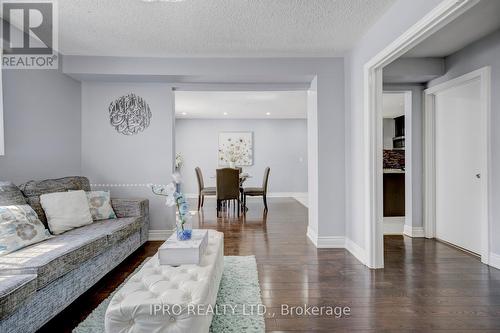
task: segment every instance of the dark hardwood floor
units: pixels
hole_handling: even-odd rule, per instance
[[[316,249],[306,237],[307,209],[293,199],[274,199],[269,199],[270,208],[267,216],[262,213],[262,202],[258,200],[248,201],[249,211],[245,217],[216,218],[214,200],[206,200],[204,209],[195,225],[225,232],[225,255],[256,255],[263,303],[277,316],[266,318],[267,331],[323,332],[352,331],[415,332],[446,331],[453,332],[500,331],[500,271],[481,264],[478,259],[445,244],[430,240],[395,236],[385,237],[385,270],[370,270],[360,263],[348,252],[342,249]],[[148,242],[59,315],[49,322],[41,331],[46,332],[69,332],[81,321],[127,277],[145,258],[154,254],[161,242]],[[307,305],[350,307],[350,315],[339,318],[332,316],[288,316],[280,314],[281,304],[287,304],[291,306]]]

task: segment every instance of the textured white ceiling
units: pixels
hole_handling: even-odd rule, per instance
[[[362,35],[389,7],[396,0],[187,0],[180,2],[144,2],[140,0],[64,0],[59,2],[60,49],[62,53],[74,55],[147,56],[246,56],[253,57],[276,56],[331,56],[340,55],[351,48]]]
[[[175,110],[177,118],[184,118],[191,119],[195,118],[204,119],[305,119],[307,110],[307,91],[214,91],[210,92],[202,91],[176,91],[175,96]]]
[[[383,118],[395,118],[399,116],[404,115],[405,108],[404,107],[405,97],[404,93],[383,93]]]

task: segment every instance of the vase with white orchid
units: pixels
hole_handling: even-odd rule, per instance
[[[242,158],[244,154],[242,149],[238,146],[231,145],[227,151],[226,154],[226,158],[229,163],[229,167],[234,169],[236,167],[236,163]]]
[[[164,196],[166,197],[166,205],[170,207],[177,206],[176,221],[176,231],[177,239],[182,241],[191,239],[192,231],[191,214],[189,210],[189,205],[184,195],[180,190],[180,185],[182,181],[182,178],[179,172],[175,172],[172,176],[174,181],[166,185],[150,185],[152,191],[155,195]]]

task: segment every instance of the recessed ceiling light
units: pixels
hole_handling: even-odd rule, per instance
[[[266,116],[270,116],[272,114],[270,112],[266,112]]]
[[[188,115],[187,114],[187,112],[182,112],[181,114],[184,116]]]
[[[223,116],[224,114],[225,116],[229,114],[227,112],[223,112]]]

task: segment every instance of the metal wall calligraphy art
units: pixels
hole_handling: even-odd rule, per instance
[[[121,97],[111,103],[108,110],[109,110],[110,123],[115,129],[118,132],[125,135],[135,135],[149,127],[152,114],[149,106],[144,99],[132,93]]]

